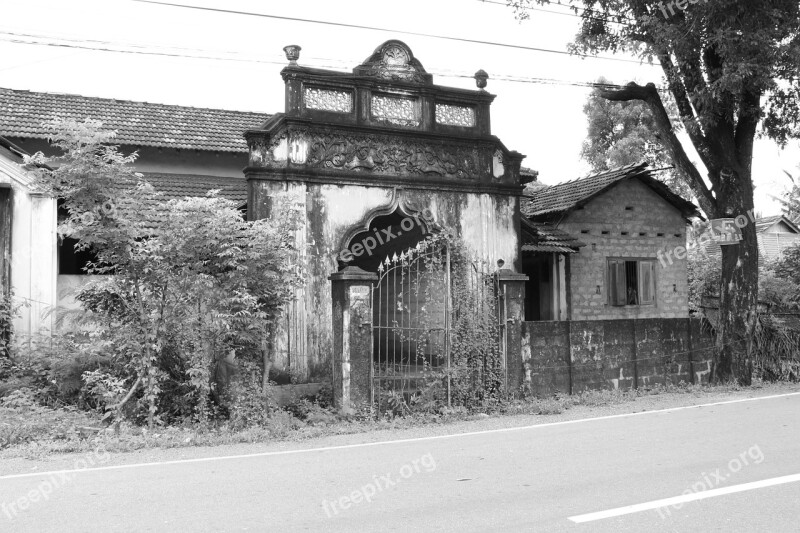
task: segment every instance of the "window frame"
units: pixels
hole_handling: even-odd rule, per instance
[[[657,260],[653,257],[606,257],[606,305],[614,307],[630,308],[651,307],[657,306],[657,270],[655,266]],[[612,264],[621,262],[623,265],[627,262],[636,262],[637,293],[640,303],[634,304],[615,304],[612,291],[616,285],[613,278],[613,269]],[[649,263],[652,265],[651,270],[652,282],[651,280],[652,296],[651,302],[641,303],[641,298],[643,282],[642,269],[642,263]],[[626,283],[626,294],[627,292],[627,281]]]

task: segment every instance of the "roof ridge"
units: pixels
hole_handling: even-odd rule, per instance
[[[171,104],[159,102],[151,102],[144,100],[135,100],[93,96],[89,96],[72,93],[33,91],[28,89],[15,89],[4,87],[0,87],[0,91],[7,91],[15,93],[27,93],[33,95],[40,95],[70,97],[88,100],[122,103],[144,104],[152,106],[163,106],[206,111],[219,111],[233,113],[258,115],[263,116],[270,116],[274,114],[265,112],[236,110],[211,107],[201,107],[176,104]]]

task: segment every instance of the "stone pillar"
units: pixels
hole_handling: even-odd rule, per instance
[[[500,311],[503,319],[506,367],[508,392],[515,395],[523,384],[525,376],[524,362],[522,355],[522,326],[525,316],[525,282],[529,279],[526,275],[517,273],[509,269],[500,269],[497,274],[502,307]]]
[[[370,401],[373,340],[372,330],[371,290],[374,282],[378,280],[378,276],[354,266],[350,266],[329,276],[332,286],[333,355],[332,360],[332,369],[334,405],[344,411],[348,411],[360,404]]]

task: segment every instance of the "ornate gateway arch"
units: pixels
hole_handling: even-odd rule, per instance
[[[300,206],[302,223],[297,235],[298,261],[306,275],[305,284],[277,329],[274,344],[276,366],[288,366],[305,377],[330,371],[335,350],[332,317],[336,305],[328,276],[360,269],[375,272],[386,256],[414,246],[431,231],[447,230],[461,239],[476,257],[493,265],[499,260],[519,269],[519,196],[524,188],[520,180],[521,154],[508,150],[490,130],[490,107],[495,96],[485,91],[486,73],[476,73],[477,91],[437,86],[407,45],[395,39],[384,43],[350,73],[305,67],[298,63],[299,46],[285,47],[290,64],[281,71],[285,84],[285,111],[272,116],[260,129],[246,131],[250,165],[244,170],[248,181],[248,219],[278,217],[292,205]]]

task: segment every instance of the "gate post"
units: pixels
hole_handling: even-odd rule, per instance
[[[360,403],[369,401],[370,396],[373,340],[372,331],[371,291],[374,282],[378,280],[378,276],[353,265],[329,276],[332,290],[333,324],[332,384],[334,405],[338,408],[347,411]]]
[[[517,273],[509,269],[500,269],[497,274],[500,295],[502,302],[501,317],[503,321],[501,325],[504,335],[502,339],[505,357],[507,394],[512,391],[518,391],[523,384],[524,372],[522,353],[522,326],[525,316],[525,282],[529,279],[527,275]]]

